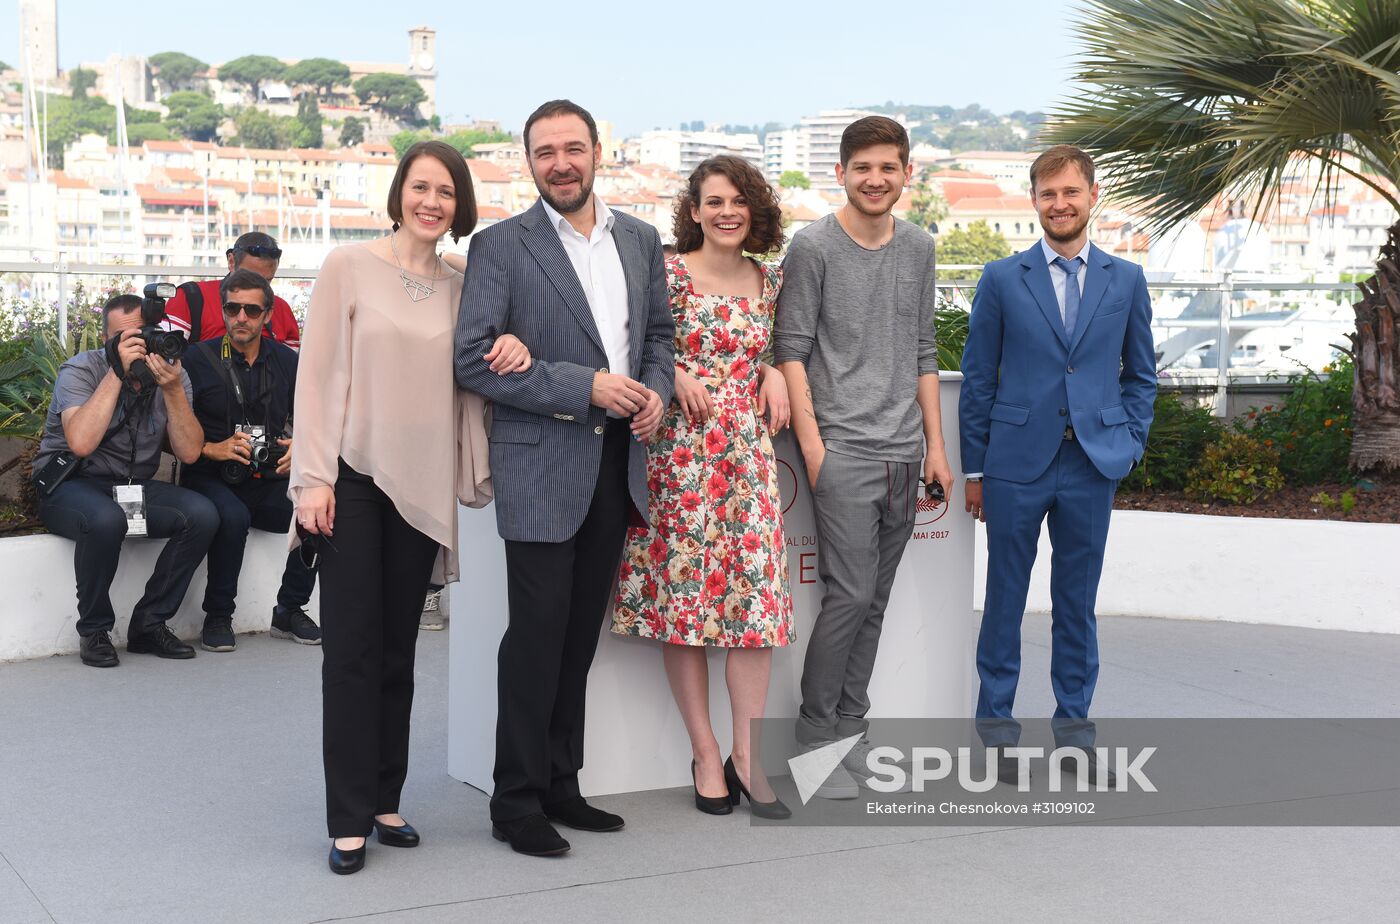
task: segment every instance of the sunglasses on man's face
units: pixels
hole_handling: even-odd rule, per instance
[[[257,320],[267,309],[262,305],[242,303],[230,302],[222,305],[222,310],[225,316],[229,318],[236,317],[241,310],[248,319]]]
[[[282,254],[282,249],[274,246],[250,245],[250,246],[231,248],[228,252],[229,256],[236,252],[240,252],[257,258],[261,258],[279,260]]]

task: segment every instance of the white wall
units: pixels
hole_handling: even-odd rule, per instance
[[[1400,633],[1400,525],[1179,514],[1121,510],[1113,512],[1097,604],[1097,614],[1226,621],[1366,632]],[[1048,534],[1043,532],[1029,590],[1027,611],[1050,612]],[[986,578],[985,528],[978,524],[974,605],[982,609]]]
[[[76,630],[76,585],[73,564],[74,542],[52,535],[0,538],[0,662],[75,653],[80,645]],[[238,633],[268,630],[287,553],[287,536],[253,530],[249,534],[233,626]],[[126,539],[111,596],[117,619],[112,638],[119,648],[125,644],[127,622],[164,545],[164,539]],[[171,627],[182,639],[197,639],[203,622],[202,602],[206,581],[205,564],[200,565]],[[319,586],[307,611],[319,620]]]

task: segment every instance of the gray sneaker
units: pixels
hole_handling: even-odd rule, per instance
[[[859,788],[856,781],[842,764],[837,764],[823,780],[798,778],[804,772],[810,772],[808,764],[800,761],[790,765],[799,791],[811,791],[815,797],[832,800],[853,799],[859,797]],[[807,747],[808,751],[817,750],[823,747],[829,746],[832,742],[819,742]]]
[[[439,631],[445,629],[445,616],[442,611],[441,604],[442,590],[436,590],[427,594],[423,610],[420,617],[420,629],[434,631]]]
[[[862,737],[851,749],[843,759],[843,767],[849,771],[858,785],[868,789],[872,788],[868,784],[873,772],[869,758],[870,754],[875,747],[867,737]],[[907,772],[913,767],[907,755],[901,754],[894,763],[906,772],[904,786],[893,792],[912,792],[912,786]],[[889,764],[890,762],[886,757],[881,763]]]

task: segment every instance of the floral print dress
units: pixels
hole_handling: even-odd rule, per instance
[[[614,612],[613,631],[677,644],[728,647],[786,646],[794,637],[778,480],[771,440],[757,413],[760,357],[767,351],[782,273],[777,266],[759,263],[764,284],[760,299],[696,294],[682,256],[667,262],[668,288],[676,329],[676,364],[707,387],[716,415],[689,425],[675,400],[667,409],[648,450],[649,525],[629,529]]]

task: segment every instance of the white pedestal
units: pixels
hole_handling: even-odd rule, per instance
[[[951,504],[918,514],[914,536],[904,554],[885,616],[880,649],[870,689],[871,717],[963,717],[971,715],[976,627],[973,615],[973,521],[964,513],[958,448],[957,405],[961,374],[942,373],[940,389],[944,435],[953,472],[959,477]],[[585,796],[689,785],[690,745],[663,671],[658,642],[614,636],[606,623],[589,680],[586,708],[586,763],[579,782]],[[496,654],[508,618],[504,547],[497,534],[493,509],[462,510],[460,524],[463,581],[451,588],[448,774],[489,793],[492,787],[496,714]],[[777,442],[797,642],[774,652],[767,716],[795,718],[799,704],[799,686],[808,632],[819,610],[822,588],[815,565],[819,549],[807,481],[795,440],[786,431]],[[732,725],[724,678],[724,651],[710,650],[711,723],[726,754]]]

